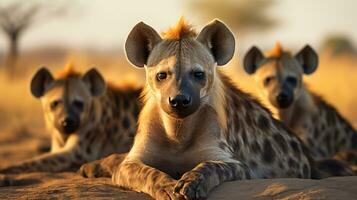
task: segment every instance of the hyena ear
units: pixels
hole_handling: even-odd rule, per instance
[[[100,73],[94,68],[92,68],[83,75],[82,79],[88,86],[92,95],[92,96],[96,97],[100,96],[104,94],[106,90],[106,84],[104,79]]]
[[[223,65],[229,62],[232,58],[234,54],[235,48],[235,39],[233,34],[226,25],[222,22],[216,19],[204,27],[197,37],[197,40],[208,48],[214,56],[215,60],[219,66]]]
[[[144,67],[147,63],[148,58],[151,52],[155,46],[156,45],[162,40],[160,36],[153,28],[142,22],[140,22],[133,28],[129,34],[125,43],[125,49],[126,55],[129,61],[134,65],[138,67]]]
[[[265,58],[263,54],[260,50],[260,49],[255,46],[253,46],[247,53],[244,58],[243,63],[244,70],[249,74],[254,74],[259,66],[260,62]]]
[[[318,65],[318,57],[317,53],[313,50],[313,48],[308,45],[307,45],[295,55],[295,57],[299,63],[300,63],[303,68],[305,74],[310,74],[314,72],[317,69]]]
[[[48,86],[50,84],[54,81],[54,79],[50,72],[47,68],[43,67],[36,72],[31,81],[31,85],[30,87],[32,95],[38,98],[42,97],[45,93]]]

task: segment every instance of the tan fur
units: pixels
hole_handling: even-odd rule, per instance
[[[112,179],[115,184],[135,191],[147,193],[156,199],[205,199],[212,189],[224,182],[229,181],[256,178],[266,178],[291,177],[308,178],[312,177],[312,161],[297,137],[278,121],[274,119],[269,111],[250,95],[240,90],[219,70],[214,56],[210,50],[192,37],[185,37],[177,41],[163,40],[167,45],[161,46],[150,55],[146,67],[147,81],[144,92],[145,102],[139,117],[137,134],[132,148],[124,160],[113,172]],[[192,96],[199,94],[199,108],[185,117],[178,117],[165,107],[167,102],[167,97],[171,97],[172,89],[174,95],[182,93],[186,91],[180,88],[182,83],[191,86]],[[204,34],[217,31],[226,30],[222,23],[215,22],[207,26]],[[197,67],[204,71],[205,79],[199,80],[192,78],[192,73]],[[215,36],[217,41],[211,45],[218,45],[221,40],[231,37],[227,34]],[[89,164],[84,167],[85,171],[95,167],[102,168],[101,164]],[[167,71],[167,78],[163,80],[158,80],[156,75]],[[224,45],[219,47],[221,51],[227,50]]]
[[[326,159],[331,158],[337,153],[348,150],[356,150],[357,146],[357,133],[345,118],[343,118],[334,107],[327,103],[317,95],[310,91],[303,81],[304,72],[302,67],[296,58],[286,51],[282,49],[281,45],[277,44],[266,56],[261,62],[261,64],[256,71],[254,77],[258,84],[261,91],[261,96],[265,103],[271,108],[278,118],[284,122],[284,124],[291,128],[295,133],[307,146],[315,159]],[[287,108],[280,108],[271,104],[271,99],[277,92],[285,90],[284,89],[288,77],[295,77],[297,80],[297,84],[293,91],[293,103]],[[269,85],[264,85],[264,81],[269,77],[274,77]],[[357,162],[353,160],[350,162],[354,163]]]
[[[76,71],[72,65],[68,65],[63,71],[57,74],[55,79],[48,88],[45,94],[41,99],[47,127],[52,136],[51,145],[51,152],[36,157],[15,165],[10,166],[0,170],[3,173],[12,173],[25,172],[44,171],[55,172],[72,170],[81,165],[89,161],[95,160],[114,153],[123,153],[128,152],[133,142],[133,138],[136,131],[136,123],[140,105],[139,96],[141,89],[129,87],[121,88],[111,85],[109,85],[104,95],[99,97],[92,97],[86,85],[82,79],[82,73]],[[56,126],[56,110],[52,111],[50,103],[58,99],[64,102],[73,102],[73,100],[82,100],[84,103],[83,111],[80,116],[81,123],[79,128],[75,133],[65,134],[60,132]],[[71,109],[66,105],[64,110]]]

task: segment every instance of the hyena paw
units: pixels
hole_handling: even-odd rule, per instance
[[[108,177],[112,176],[111,175],[109,172],[102,167],[100,160],[96,160],[82,165],[79,170],[78,173],[82,175],[83,177],[88,178]]]
[[[175,187],[175,193],[177,193],[183,195],[187,200],[206,199],[208,195],[208,190],[207,183],[203,174],[197,172],[191,171],[185,173],[177,183]]]
[[[155,199],[160,200],[185,200],[185,197],[183,195],[174,192],[174,188],[176,184],[176,180],[175,182],[165,184],[161,185],[160,186],[160,190],[159,188],[155,194]]]

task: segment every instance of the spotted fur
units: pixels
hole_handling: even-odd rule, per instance
[[[124,87],[120,88],[113,85],[106,86],[104,81],[95,69],[91,69],[87,73],[82,74],[70,68],[60,73],[54,79],[48,69],[42,68],[36,74],[32,82],[32,91],[35,96],[40,98],[42,103],[47,126],[51,134],[52,139],[51,144],[51,151],[18,164],[7,167],[0,170],[1,173],[12,173],[42,171],[55,172],[72,170],[85,163],[94,160],[107,156],[113,153],[119,153],[128,152],[132,145],[134,136],[136,132],[136,124],[139,111],[141,107],[139,97],[141,90],[133,87]],[[62,120],[61,116],[67,116],[73,113],[78,113],[80,124],[76,131],[69,133],[65,133],[56,126],[58,120]],[[102,90],[102,94],[98,96],[91,95],[96,90]],[[54,101],[58,101],[56,109],[54,107]],[[82,104],[82,108],[79,112],[78,104]],[[77,107],[71,108],[74,103]],[[98,88],[101,84],[104,88]]]
[[[161,39],[154,29],[143,23],[138,24],[129,35],[126,49],[129,60],[134,64],[140,67],[145,65],[147,76],[147,83],[144,90],[145,102],[138,121],[138,128],[133,147],[121,164],[112,170],[112,179],[115,184],[135,191],[147,193],[156,199],[199,199],[206,198],[212,189],[227,181],[262,178],[275,178],[284,177],[311,178],[314,173],[313,163],[301,141],[279,121],[273,118],[269,110],[264,107],[253,97],[237,88],[218,68],[217,64],[222,65],[229,61],[234,50],[234,36],[222,22],[215,20],[202,29],[196,38],[188,36],[177,39]],[[193,112],[183,117],[163,108],[167,102],[162,100],[169,90],[163,89],[167,83],[170,88],[175,88],[180,83],[190,84],[193,80],[187,76],[198,64],[206,77],[199,82],[194,82],[192,87],[196,87],[200,83],[200,106]],[[166,82],[158,83],[157,78],[157,72],[168,71],[171,77],[167,78]],[[147,41],[150,45],[148,60],[144,57],[134,57],[147,50],[148,44],[138,44],[137,41]],[[179,95],[186,91],[179,88]],[[175,81],[170,82],[175,77]]]
[[[318,62],[318,56],[311,47],[307,46],[294,56],[290,53],[282,49],[281,45],[277,44],[274,49],[265,55],[262,54],[258,48],[254,47],[248,52],[245,58],[245,68],[248,73],[254,75],[261,90],[262,98],[274,111],[279,119],[283,121],[285,125],[291,128],[298,137],[306,144],[314,159],[319,160],[323,159],[338,158],[346,161],[352,164],[356,164],[357,136],[357,132],[345,118],[330,104],[307,88],[303,81],[304,74],[311,74],[316,70]],[[284,105],[277,102],[280,95],[285,93],[290,97],[289,102]]]

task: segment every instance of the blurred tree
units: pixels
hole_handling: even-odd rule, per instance
[[[322,44],[322,49],[320,49],[324,52],[326,52],[330,55],[329,56],[335,57],[333,56],[346,55],[355,55],[357,52],[357,51],[352,41],[347,37],[343,35],[331,35],[327,37],[326,37]]]
[[[64,14],[64,7],[53,4],[46,3],[38,1],[13,1],[5,5],[0,6],[0,29],[5,35],[8,41],[8,51],[6,59],[6,65],[7,71],[10,77],[14,77],[17,70],[16,68],[19,52],[19,43],[20,39],[27,30],[37,24],[49,19],[54,16],[58,16]]]
[[[273,19],[269,16],[267,12],[269,7],[274,4],[274,0],[191,0],[188,5],[191,10],[195,12],[200,12],[203,19],[207,21],[213,18],[219,18],[228,24],[233,30],[238,32],[242,35],[253,31],[263,31],[273,27],[273,26],[277,24],[275,19]]]

